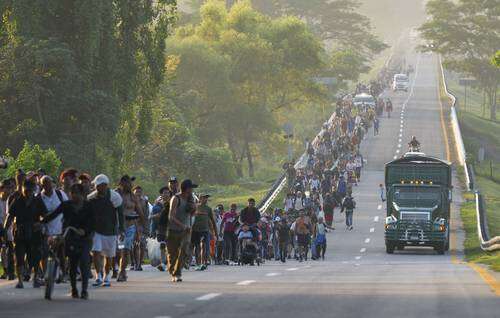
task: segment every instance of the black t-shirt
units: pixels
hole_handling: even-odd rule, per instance
[[[14,217],[16,225],[15,238],[18,239],[30,239],[34,232],[39,232],[39,230],[35,231],[34,224],[40,221],[42,216],[44,216],[47,212],[46,208],[43,202],[40,198],[35,197],[28,199],[21,195],[16,195],[9,198],[8,215]]]
[[[65,201],[52,213],[48,217],[44,218],[44,222],[47,222],[55,218],[60,214],[63,214],[63,230],[71,226],[78,229],[82,229],[86,232],[83,238],[89,238],[94,230],[94,213],[93,206],[86,200],[81,207],[77,208],[73,202],[69,201]],[[66,240],[69,240],[81,238],[82,237],[71,231],[67,234]]]

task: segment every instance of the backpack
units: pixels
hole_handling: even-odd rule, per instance
[[[344,207],[348,210],[352,210],[354,209],[356,204],[355,203],[355,202],[352,197],[346,197],[344,200]]]

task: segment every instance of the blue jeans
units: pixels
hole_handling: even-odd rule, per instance
[[[353,211],[346,210],[346,226],[350,227],[351,225],[352,227],[353,221]]]
[[[275,260],[279,260],[280,258],[280,251],[278,238],[277,240],[276,237],[273,241],[273,248]]]

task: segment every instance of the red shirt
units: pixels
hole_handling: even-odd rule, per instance
[[[237,219],[237,213],[234,211],[228,211],[223,214],[222,223],[224,226],[224,232],[234,232],[235,230],[235,226],[234,224]]]

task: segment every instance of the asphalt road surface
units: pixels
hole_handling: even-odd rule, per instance
[[[412,90],[407,93],[389,93],[395,105],[393,117],[381,119],[381,135],[374,137],[372,130],[362,148],[366,163],[361,182],[353,191],[358,203],[354,218],[354,231],[344,231],[343,216],[336,214],[336,230],[328,235],[328,249],[325,261],[289,262],[285,264],[269,262],[260,267],[214,266],[203,272],[185,271],[184,282],[177,284],[170,283],[168,275],[151,268],[143,272],[130,272],[128,283],[113,283],[111,288],[90,288],[90,301],[72,300],[68,294],[68,285],[57,286],[53,301],[44,301],[41,290],[31,289],[17,290],[9,283],[0,284],[0,317],[51,317],[139,317],[143,318],[164,317],[260,317],[454,317],[483,317],[487,318],[500,317],[500,299],[474,270],[461,261],[461,241],[463,236],[460,232],[457,205],[455,203],[451,252],[444,255],[438,255],[430,248],[408,248],[393,255],[386,255],[383,236],[385,212],[378,195],[378,184],[383,182],[383,165],[406,150],[408,141],[413,134],[421,141],[423,151],[430,155],[447,158],[445,137],[441,125],[437,86],[438,82],[438,65],[436,56],[411,54],[408,59],[417,68],[412,77]]]

